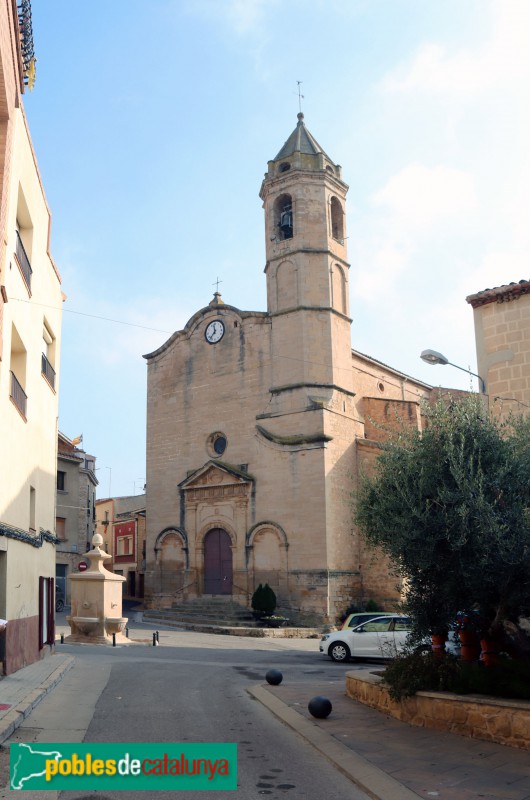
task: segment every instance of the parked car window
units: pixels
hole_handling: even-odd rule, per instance
[[[365,623],[362,627],[362,631],[367,632],[381,632],[390,630],[394,620],[386,618],[382,620],[372,620],[371,622]]]
[[[389,612],[359,612],[357,613],[353,613],[348,616],[342,625],[342,629],[351,628],[357,627],[367,621],[370,621],[376,617],[381,616],[388,616]]]
[[[411,622],[410,618],[396,618],[394,621],[394,630],[399,631],[410,630],[411,626]]]

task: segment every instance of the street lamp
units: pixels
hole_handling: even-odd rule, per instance
[[[429,349],[422,351],[420,356],[423,361],[432,365],[450,365],[478,378],[479,382],[480,390],[482,393],[486,393],[486,387],[485,382],[480,375],[453,363],[448,361],[448,359],[442,354],[436,351]]]

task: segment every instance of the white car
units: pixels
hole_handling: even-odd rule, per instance
[[[378,616],[361,624],[354,628],[346,629],[323,635],[319,645],[320,652],[330,657],[333,661],[344,662],[352,658],[371,658],[385,659],[392,658],[403,649],[411,629],[411,622],[410,617],[394,614],[386,616]]]

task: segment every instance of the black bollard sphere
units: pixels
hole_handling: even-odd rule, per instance
[[[309,701],[308,709],[312,716],[322,719],[328,717],[332,710],[332,705],[329,699],[321,696],[316,696]]]
[[[278,685],[282,682],[283,678],[283,674],[278,670],[274,669],[269,669],[266,674],[265,677],[267,681],[270,685]]]

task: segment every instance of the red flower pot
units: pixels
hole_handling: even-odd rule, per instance
[[[432,646],[432,650],[435,656],[442,658],[445,653],[445,643],[447,640],[447,634],[440,635],[436,634],[431,634]]]
[[[480,655],[481,649],[476,635],[474,632],[466,630],[459,630],[458,634],[460,642],[460,656],[461,660],[470,662],[478,660]]]
[[[498,663],[500,647],[498,641],[491,639],[480,639],[481,653],[480,657],[485,666],[492,666]]]

